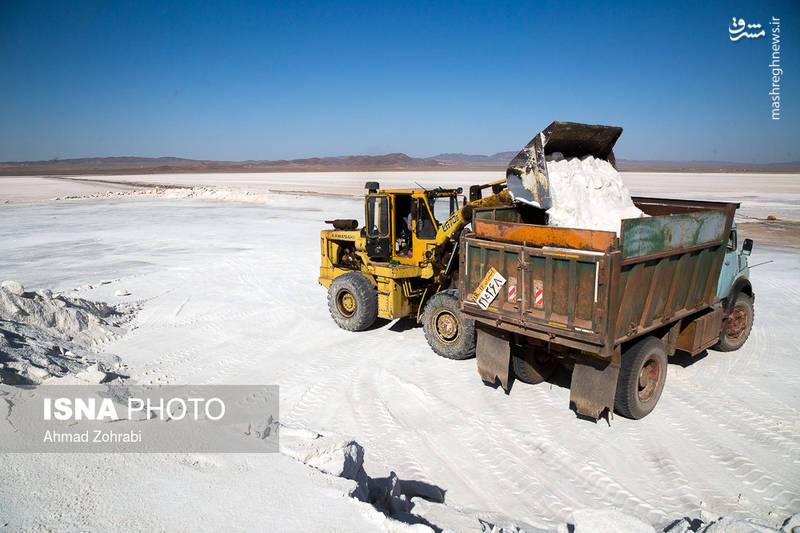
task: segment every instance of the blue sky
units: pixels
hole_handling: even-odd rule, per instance
[[[800,160],[800,45],[799,2],[684,3],[620,2],[607,7],[596,2],[345,3],[195,2],[0,2],[0,161],[122,155],[161,156],[237,160],[399,152],[422,157],[444,152],[490,153],[518,149],[553,119],[619,125],[626,129],[617,147],[617,157],[638,159],[727,160],[757,162]],[[767,38],[730,41],[727,30],[733,16],[766,26],[773,15],[782,20],[782,120],[770,119],[770,50]]]

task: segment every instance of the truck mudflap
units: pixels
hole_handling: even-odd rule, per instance
[[[610,126],[555,121],[532,139],[510,162],[506,172],[507,184],[508,189],[515,201],[526,203],[546,210],[552,206],[546,162],[546,156],[556,152],[562,153],[566,158],[590,155],[607,161],[616,168],[613,148],[622,132],[622,128]]]
[[[498,381],[505,391],[509,391],[510,360],[511,356],[510,345],[510,334],[504,331],[487,328],[476,323],[476,360],[479,374],[483,381],[495,387]]]
[[[585,355],[576,359],[571,381],[570,392],[570,404],[577,414],[595,419],[599,419],[607,408],[609,413],[613,413],[617,382],[620,368],[611,362],[602,360],[591,356]]]
[[[582,355],[576,358],[570,386],[570,405],[578,415],[599,419],[606,409],[613,412],[619,368],[618,364],[588,355]],[[510,390],[511,334],[505,331],[476,324],[476,356],[478,372],[483,381],[492,386],[501,385],[507,394]]]

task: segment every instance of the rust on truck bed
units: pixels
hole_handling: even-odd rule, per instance
[[[460,290],[462,312],[481,326],[529,337],[549,344],[557,344],[606,362],[598,367],[577,362],[572,384],[578,389],[595,388],[592,383],[615,381],[622,343],[712,307],[717,302],[716,287],[725,251],[725,244],[738,204],[676,200],[633,198],[635,205],[650,216],[622,221],[619,239],[614,233],[526,224],[520,211],[513,208],[486,209],[476,212],[473,233],[464,236],[460,252]],[[485,310],[472,300],[472,293],[491,267],[508,281]],[[593,415],[613,405],[613,395],[576,390],[573,399],[579,413]],[[505,368],[505,361],[483,362],[485,368]],[[499,376],[503,384],[508,377]]]
[[[593,230],[575,229],[568,232],[561,231],[557,228],[501,221],[488,221],[484,219],[475,219],[474,224],[474,232],[478,237],[502,241],[529,243],[546,243],[550,246],[586,250],[603,251],[613,244],[616,237],[614,232]]]
[[[576,341],[575,347],[609,358],[614,346],[642,332],[656,328],[714,303],[716,279],[722,262],[723,247],[737,204],[634,198],[636,206],[652,216],[623,221],[619,239],[611,232],[573,229],[525,224],[513,208],[486,209],[476,213],[475,231],[465,236],[465,246],[461,249],[464,290],[470,293],[492,266],[514,285],[514,297],[502,292],[487,310],[479,309],[464,293],[461,307],[479,320],[498,321],[526,329],[533,326],[546,341],[554,335]],[[678,212],[673,215],[662,214],[671,209]]]

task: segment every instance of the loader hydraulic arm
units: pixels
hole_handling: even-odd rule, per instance
[[[512,199],[510,194],[504,187],[506,180],[500,180],[479,187],[483,189],[491,186],[495,192],[491,195],[485,198],[480,198],[474,199],[452,214],[438,229],[435,242],[438,248],[452,238],[457,239],[462,229],[472,221],[473,212],[476,208],[512,205]]]

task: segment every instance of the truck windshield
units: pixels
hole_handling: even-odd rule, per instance
[[[373,196],[367,198],[367,228],[369,236],[384,236],[388,235],[389,226],[388,207],[388,198],[385,196]]]

